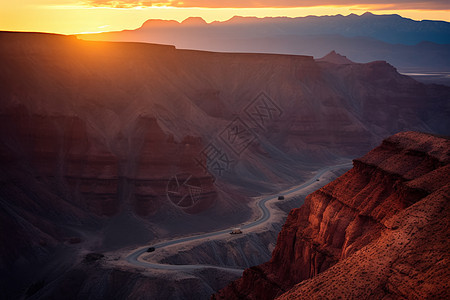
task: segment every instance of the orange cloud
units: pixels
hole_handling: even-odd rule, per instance
[[[430,1],[418,0],[400,0],[388,2],[387,0],[325,0],[320,2],[313,0],[297,1],[299,0],[261,0],[257,1],[253,0],[183,0],[158,0],[154,1],[150,0],[86,0],[83,2],[91,6],[102,7],[124,8],[143,7],[155,7],[160,6],[183,7],[221,8],[283,8],[302,7],[325,6],[329,5],[336,6],[373,5],[378,9],[416,9],[439,10],[446,10],[450,9],[450,1],[446,0],[434,0]]]

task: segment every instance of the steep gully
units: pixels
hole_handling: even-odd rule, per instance
[[[261,212],[261,216],[256,220],[240,227],[247,232],[266,222],[270,221],[271,217],[271,210],[266,205],[269,201],[277,198],[279,194],[290,195],[294,193],[305,189],[312,185],[326,173],[334,170],[352,167],[350,163],[346,163],[327,167],[320,169],[315,176],[302,184],[291,189],[269,196],[265,197],[258,201],[257,206]],[[140,258],[147,250],[150,245],[135,250],[124,259],[129,263],[136,266],[158,269],[171,270],[193,270],[207,268],[212,268],[231,271],[242,275],[243,269],[222,267],[207,265],[174,265],[155,263],[144,261]],[[228,237],[230,231],[228,229],[208,233],[171,240],[152,245],[155,249],[159,249],[180,244],[207,239],[208,238],[224,238]]]

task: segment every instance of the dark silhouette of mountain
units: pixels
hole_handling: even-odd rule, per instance
[[[376,15],[368,12],[360,16],[353,14],[346,16],[339,15],[331,16],[313,16],[292,18],[280,17],[269,18],[241,17],[234,17],[227,21],[210,23],[210,27],[215,27],[228,28],[230,31],[243,29],[248,38],[253,38],[265,36],[282,35],[341,35],[347,37],[367,37],[393,44],[397,44],[414,45],[424,41],[427,41],[439,44],[450,44],[450,23],[443,21],[432,21],[428,20],[420,21],[416,21],[396,15]],[[196,18],[189,18],[181,23],[171,21],[167,21],[167,26],[172,26],[189,24],[206,25],[202,18]],[[152,24],[146,22],[138,30],[147,30],[152,29]],[[238,31],[232,34],[239,35]],[[193,19],[197,22],[192,23]]]
[[[293,18],[273,18],[235,17],[227,21],[207,24],[200,18],[190,18],[181,23],[173,21],[149,20],[136,30],[85,35],[78,35],[84,39],[149,42],[174,45],[178,48],[214,51],[268,53],[307,55],[322,57],[333,50],[345,55],[352,61],[364,63],[376,60],[385,60],[401,70],[411,69],[432,71],[446,71],[450,69],[450,23],[439,21],[415,21],[395,15],[375,15],[367,13],[360,16],[355,15]]]
[[[186,19],[180,23],[185,26],[200,26],[207,25],[206,21],[205,21],[200,17],[190,17]]]
[[[325,56],[319,59],[317,59],[317,61],[322,62],[328,62],[336,64],[355,64],[345,56],[341,55],[337,53],[333,50]]]

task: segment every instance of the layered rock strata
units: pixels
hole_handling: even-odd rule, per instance
[[[291,211],[278,237],[277,245],[269,262],[247,269],[239,280],[235,281],[215,295],[214,299],[296,299],[300,298],[317,299],[338,297],[347,298],[411,298],[418,299],[445,298],[449,296],[448,290],[450,257],[447,250],[449,245],[448,236],[450,177],[449,178],[450,139],[416,132],[403,132],[384,140],[382,144],[361,158],[355,160],[353,169],[329,184],[308,196],[303,206]]]

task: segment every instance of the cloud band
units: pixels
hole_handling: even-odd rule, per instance
[[[185,0],[181,1],[169,0],[155,0],[157,1],[147,0],[142,1],[136,0],[86,0],[84,1],[88,6],[103,7],[125,8],[142,7],[156,7],[161,6],[180,7],[225,8],[283,8],[306,7],[323,6],[327,5],[338,6],[373,5],[377,7],[385,7],[391,9],[419,9],[442,10],[450,9],[450,1],[446,0],[434,0],[430,1],[416,0],[395,1],[389,2],[385,0],[362,0],[358,1],[352,0],[327,0],[323,1],[307,0],[303,1],[295,0],[262,0],[258,1],[250,0],[222,0],[218,1],[212,0]]]

